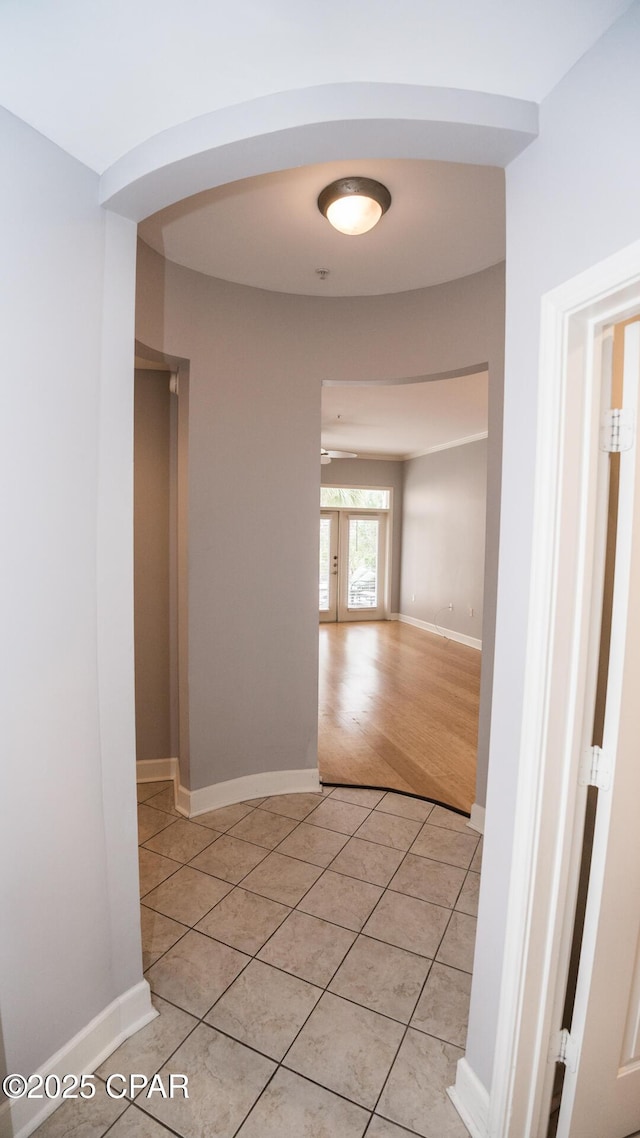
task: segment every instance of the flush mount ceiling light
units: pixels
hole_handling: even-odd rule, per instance
[[[350,177],[337,180],[324,188],[318,198],[318,208],[336,230],[347,235],[359,235],[367,232],[375,226],[391,204],[391,194],[384,185],[372,179],[364,177]]]

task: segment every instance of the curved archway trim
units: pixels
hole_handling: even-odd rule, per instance
[[[135,221],[198,192],[239,179],[297,166],[344,158],[416,158],[506,167],[538,134],[538,109],[535,103],[478,92],[389,84],[347,83],[284,92],[203,115],[158,134],[128,153],[102,174],[99,199],[103,205]]]

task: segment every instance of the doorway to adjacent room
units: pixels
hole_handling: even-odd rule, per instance
[[[387,584],[388,576],[388,522],[390,514],[391,490],[383,489],[321,487],[321,508],[320,522],[319,587],[319,617],[321,622],[386,619],[388,612]]]

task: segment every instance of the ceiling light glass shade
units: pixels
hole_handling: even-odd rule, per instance
[[[362,177],[354,177],[336,180],[322,191],[318,199],[318,208],[336,230],[347,235],[359,235],[367,232],[375,226],[391,203],[391,196],[387,188],[375,180]]]
[[[328,207],[326,215],[327,219],[336,230],[347,235],[358,235],[369,231],[375,226],[382,216],[382,209],[379,203],[368,197],[358,195],[339,199],[334,202]]]

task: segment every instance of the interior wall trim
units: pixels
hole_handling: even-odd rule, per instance
[[[264,772],[244,776],[191,791],[179,785],[176,797],[176,808],[188,817],[194,817],[222,807],[255,798],[283,794],[306,792],[317,792],[321,789],[318,767],[310,768]]]
[[[471,444],[488,438],[488,431],[486,430],[481,432],[430,447],[423,451],[419,451],[409,454],[404,461],[410,461],[430,454]]]
[[[479,650],[482,650],[482,640],[468,636],[464,634],[406,615],[398,613],[391,613],[388,619],[396,620],[433,633],[443,637]]]
[[[640,307],[640,241],[635,242],[544,295],[541,301],[535,490],[524,683],[519,753],[514,756],[518,778],[509,862],[510,876],[493,1065],[489,1129],[492,1138],[530,1138],[539,1132],[548,1113],[553,1067],[548,1064],[549,1042],[562,1013],[571,942],[565,931],[576,897],[575,852],[584,813],[584,790],[577,781],[583,724],[587,722],[588,654],[593,626],[591,615],[597,592],[596,517],[598,501],[596,472],[601,393],[603,329],[637,313]],[[477,1037],[474,1010],[475,975],[467,1047],[470,1057],[486,1043]],[[489,837],[492,832],[490,811],[503,809],[497,785],[493,786],[490,766],[487,804]],[[490,944],[481,912],[476,954],[496,951],[493,938]]]
[[[179,780],[179,759],[174,757],[148,760],[140,760],[136,762],[136,782],[141,783],[157,781],[166,781],[170,780],[177,784]]]
[[[456,1085],[448,1088],[447,1092],[456,1109],[472,1138],[489,1138],[489,1094],[467,1061],[465,1056],[457,1064]]]
[[[76,1074],[91,1073],[129,1037],[156,1018],[159,1014],[152,1004],[150,989],[146,979],[141,981],[117,998],[41,1066],[38,1072],[43,1078],[52,1074],[62,1077],[70,1072]],[[0,1138],[28,1138],[63,1101],[59,1098],[50,1100],[21,1098],[4,1104],[0,1109]]]
[[[171,204],[206,189],[258,174],[331,160],[400,156],[482,164],[505,167],[538,136],[539,110],[536,102],[476,91],[418,85],[357,82],[324,84],[278,92],[203,114],[164,130],[140,143],[104,171],[100,182],[100,203],[137,222]]]
[[[485,826],[485,807],[478,804],[479,803],[474,803],[471,808],[471,812],[469,820],[467,824],[470,828],[483,835]]]

